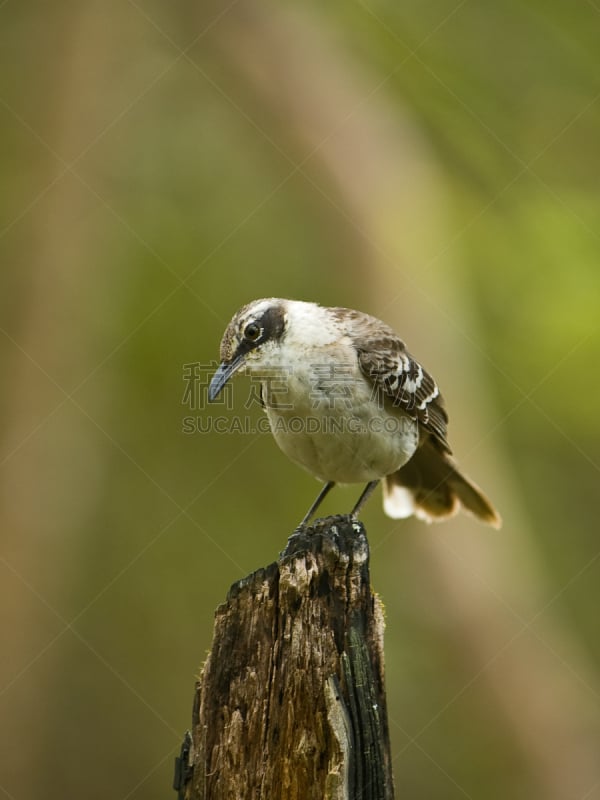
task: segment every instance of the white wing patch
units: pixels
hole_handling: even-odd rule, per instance
[[[423,379],[423,370],[420,364],[414,362],[417,368],[417,373],[414,378],[410,378],[410,371],[404,382],[403,389],[411,394],[415,394],[420,387],[422,383]],[[422,408],[421,404],[417,407]]]
[[[439,390],[436,384],[431,393],[424,398],[421,403],[417,406],[419,410],[425,410],[429,403],[433,400],[439,396]]]

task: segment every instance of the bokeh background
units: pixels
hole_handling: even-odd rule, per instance
[[[490,531],[464,515],[442,526],[388,520],[376,495],[363,514],[372,547],[372,579],[387,608],[386,669],[397,797],[455,800],[594,800],[600,797],[599,475],[600,235],[600,4],[554,0],[304,3],[101,0],[18,3],[0,2],[1,286],[1,541],[0,796],[13,800],[171,798],[172,761],[190,721],[195,676],[210,646],[213,613],[233,581],[274,560],[318,489],[313,479],[285,459],[267,434],[183,432],[185,416],[208,418],[200,394],[192,411],[185,399],[184,364],[211,364],[227,320],[240,305],[259,296],[282,296],[361,308],[392,324],[441,384],[451,413],[450,440],[462,466],[486,489],[504,515],[503,531]],[[233,396],[234,412],[258,420],[260,409],[244,409],[250,386],[239,378]],[[323,511],[347,511],[356,497],[356,487],[334,491]]]

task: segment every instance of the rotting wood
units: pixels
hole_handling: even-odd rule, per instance
[[[293,534],[279,560],[232,585],[225,603],[217,609],[212,647],[196,686],[191,738],[184,742],[176,773],[176,790],[187,800],[394,800],[385,694],[383,656],[383,609],[370,587],[368,544],[364,527],[347,516],[327,518]]]

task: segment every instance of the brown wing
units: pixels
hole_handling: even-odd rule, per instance
[[[359,367],[363,373],[383,395],[390,399],[392,403],[419,421],[425,430],[432,434],[436,442],[446,452],[451,453],[446,437],[448,418],[443,399],[433,378],[407,351],[404,343],[391,328],[375,318],[363,313],[347,309],[333,309],[339,321],[343,325],[357,352]]]

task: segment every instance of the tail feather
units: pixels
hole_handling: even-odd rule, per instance
[[[429,522],[445,519],[456,514],[461,506],[481,520],[499,529],[501,525],[501,518],[490,501],[478,486],[460,472],[452,457],[438,448],[430,441],[425,441],[406,465],[384,479],[384,510],[391,518],[404,518],[412,514]]]

